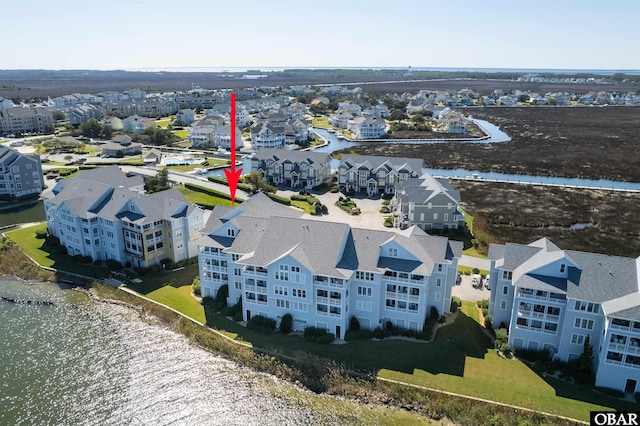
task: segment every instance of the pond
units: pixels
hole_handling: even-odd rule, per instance
[[[0,211],[0,228],[16,224],[36,222],[40,222],[45,220],[45,213],[42,201],[40,201],[30,206],[7,210]]]

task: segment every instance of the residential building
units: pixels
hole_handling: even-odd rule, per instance
[[[106,117],[101,120],[102,125],[106,126],[110,126],[113,130],[123,130],[123,126],[122,121],[120,118],[116,117]]]
[[[101,109],[93,105],[89,104],[85,104],[76,106],[68,110],[66,114],[67,120],[71,125],[78,126],[83,123],[93,119],[100,121],[102,118],[102,114]]]
[[[348,155],[342,157],[338,170],[338,183],[340,190],[348,192],[352,190],[356,192],[361,192],[366,191],[369,196],[383,192],[389,194],[394,194],[396,183],[412,178],[417,178],[422,172],[422,160],[409,158],[353,155]]]
[[[271,124],[265,124],[257,123],[252,126],[250,131],[252,147],[253,147],[254,151],[258,151],[262,149],[285,149],[286,137],[284,127],[278,127]]]
[[[208,115],[199,120],[190,127],[188,137],[187,137],[193,147],[202,147],[211,146],[215,144],[216,129],[225,125],[224,117],[217,115]]]
[[[424,174],[418,179],[409,179],[398,182],[395,189],[395,196],[391,203],[392,210],[396,213],[394,225],[403,229],[407,227],[415,225],[424,230],[445,230],[462,228],[465,224],[464,217],[458,207],[460,199],[459,191],[455,190],[446,179],[437,179],[429,174]]]
[[[0,145],[0,199],[14,199],[35,194],[40,194],[44,187],[43,174],[39,155],[24,155],[12,149]]]
[[[51,126],[52,130],[55,123],[52,112],[44,108],[31,108],[9,107],[0,110],[0,136],[29,132],[43,132],[47,126]]]
[[[143,132],[146,128],[151,126],[156,127],[154,120],[136,115],[132,115],[123,120],[122,119],[123,130],[125,131],[139,133]]]
[[[449,311],[452,288],[455,284],[457,264],[462,250],[462,243],[450,241],[443,237],[430,236],[414,226],[400,233],[354,228],[346,224],[304,219],[299,211],[275,203],[260,192],[236,208],[216,206],[198,242],[201,289],[203,297],[213,297],[222,285],[229,285],[228,304],[242,303],[244,321],[259,314],[279,321],[287,312],[293,316],[293,330],[300,331],[309,326],[325,329],[342,339],[349,327],[351,317],[356,317],[362,329],[373,329],[389,322],[395,326],[421,331],[432,306],[441,314]]]
[[[548,240],[543,238],[527,245],[510,243],[503,245],[491,244],[489,250],[491,262],[490,283],[491,293],[489,310],[493,317],[494,327],[507,325],[509,332],[509,345],[517,349],[546,350],[555,359],[566,362],[577,359],[583,351],[584,343],[588,337],[593,349],[593,370],[596,380],[595,385],[633,393],[640,390],[640,258],[630,258],[561,249]]]
[[[378,138],[386,134],[386,123],[382,118],[366,117],[356,117],[348,123],[347,129],[352,132],[353,137],[356,139],[373,139]]]
[[[101,152],[101,156],[106,157],[119,157],[123,156],[140,154],[142,151],[142,144],[132,142],[132,139],[127,135],[117,135],[109,142],[99,145],[102,150]]]
[[[3,110],[9,108],[15,107],[15,106],[12,100],[0,96],[0,110]]]
[[[49,233],[59,238],[61,244],[67,248],[69,255],[89,256],[96,261],[110,259],[135,268],[145,268],[167,260],[178,262],[195,256],[197,252],[195,242],[203,225],[203,213],[201,209],[189,203],[179,191],[172,189],[148,195],[144,195],[144,182],[140,176],[127,177],[116,165],[92,170],[80,171],[76,177],[59,181],[53,189],[53,193],[44,202]]]
[[[190,109],[181,109],[176,115],[176,119],[181,121],[185,125],[189,125],[195,121],[195,114],[194,110]]]
[[[258,171],[272,183],[276,185],[284,185],[292,188],[300,188],[311,189],[314,187],[331,181],[331,158],[329,154],[310,151],[306,151],[271,149],[261,149],[255,153],[251,160],[251,171]]]
[[[157,166],[161,164],[163,155],[161,151],[155,148],[151,148],[144,157],[143,160],[143,164],[146,166]]]
[[[215,146],[228,150],[232,149],[231,148],[231,131],[230,126],[222,126],[215,129],[214,142]],[[244,146],[244,141],[242,137],[242,133],[240,129],[236,126],[235,133],[235,149],[238,150],[242,149]]]

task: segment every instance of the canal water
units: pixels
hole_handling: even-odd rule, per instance
[[[438,177],[473,178],[527,184],[542,184],[623,190],[640,191],[640,183],[614,181],[602,179],[597,180],[588,179],[528,175],[522,175],[492,172],[481,172],[476,170],[456,169],[443,169],[423,168],[422,172],[431,174]],[[459,140],[454,143],[496,143],[507,142],[512,139],[497,126],[485,120],[472,119],[479,125],[491,136],[487,139],[479,140]],[[320,128],[314,128],[315,132],[327,140],[329,144],[316,149],[315,152],[330,153],[350,148],[362,142],[354,142],[343,139],[339,139],[332,133]],[[444,140],[404,141],[395,141],[375,142],[386,144],[427,144],[446,143],[451,141]],[[251,172],[251,163],[249,159],[243,158],[243,173]],[[224,173],[222,169],[211,172],[209,175],[224,177]],[[332,169],[337,169],[339,165],[339,160],[332,160],[331,165]]]
[[[45,220],[45,215],[43,203],[40,201],[31,206],[24,208],[19,208],[8,210],[0,210],[0,228],[16,224],[36,222],[40,222]]]
[[[309,394],[270,376],[254,372],[193,346],[182,336],[159,326],[142,321],[136,311],[122,306],[89,302],[86,295],[50,284],[29,284],[0,278],[0,296],[18,299],[55,302],[52,306],[17,304],[0,299],[0,425],[50,424],[55,425],[132,425],[192,424],[196,425],[336,424],[341,422],[331,413],[321,413],[301,403],[301,399],[282,395]]]

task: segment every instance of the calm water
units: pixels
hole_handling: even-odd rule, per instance
[[[23,223],[40,222],[45,220],[45,216],[44,207],[42,202],[39,202],[28,208],[5,211],[0,211],[0,227]]]
[[[0,300],[0,419],[1,425],[26,425],[41,424],[70,425],[125,424],[148,425],[179,424],[207,425],[328,424],[340,423],[332,414],[320,414],[309,409],[297,399],[282,396],[302,392],[269,376],[252,372],[190,345],[184,337],[161,327],[143,322],[135,310],[115,305],[91,304],[83,294],[48,284],[28,284],[0,279],[0,296],[56,302],[54,306],[40,306],[15,304]]]

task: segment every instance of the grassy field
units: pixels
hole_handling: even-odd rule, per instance
[[[41,224],[17,230],[6,233],[7,237],[16,243],[32,258],[40,265],[84,275],[101,279],[109,276],[109,272],[106,268],[94,266],[91,264],[86,265],[76,263],[70,255],[56,253],[56,248],[51,242],[45,239],[36,239],[36,230],[43,230],[47,228],[47,223]]]
[[[172,131],[172,133],[181,139],[186,139],[188,135],[188,130],[175,130],[177,131]]]
[[[321,116],[319,117],[313,117],[312,120],[312,126],[316,127],[329,129],[333,127],[328,123],[328,116]]]
[[[190,203],[195,204],[207,206],[210,205],[216,205],[231,206],[232,204],[230,200],[222,198],[212,196],[201,192],[192,190],[187,188],[183,186],[175,186],[185,197]]]

